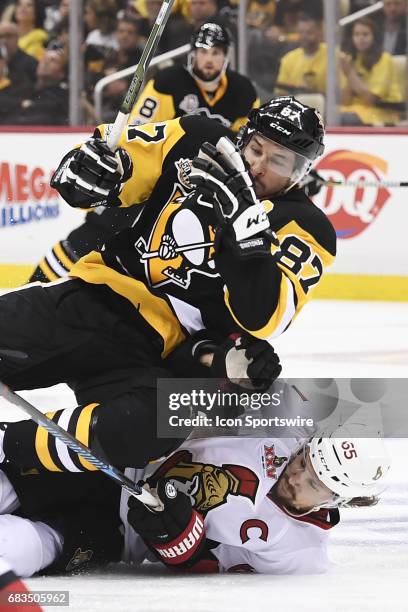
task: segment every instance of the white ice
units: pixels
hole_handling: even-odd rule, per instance
[[[149,564],[135,569],[118,564],[103,572],[77,577],[33,578],[27,581],[32,590],[70,590],[70,612],[116,611],[165,612],[248,612],[293,612],[297,610],[319,612],[381,611],[386,609],[393,612],[408,611],[407,584],[408,568],[408,476],[407,472],[408,440],[388,440],[392,463],[390,484],[378,505],[372,508],[342,510],[342,522],[333,531],[330,547],[332,566],[326,575],[294,577],[290,576],[277,577],[253,575],[175,576]],[[391,303],[315,301],[306,307],[294,325],[275,343],[284,367],[284,377],[408,377],[408,304]],[[39,409],[56,409],[73,405],[74,399],[63,385],[50,389],[24,393]],[[1,416],[17,418],[17,414],[8,412],[4,404],[0,404]]]

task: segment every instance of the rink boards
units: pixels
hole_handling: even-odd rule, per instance
[[[317,167],[323,178],[351,182],[364,180],[380,184],[369,187],[351,186],[325,187],[314,199],[316,204],[326,212],[336,229],[338,237],[338,255],[335,264],[326,275],[316,291],[316,297],[325,298],[350,299],[408,300],[408,252],[406,238],[408,223],[408,188],[385,187],[380,181],[405,181],[407,176],[404,154],[408,132],[387,129],[349,132],[339,129],[328,133],[326,150]],[[82,222],[84,213],[67,206],[49,186],[49,179],[62,155],[74,145],[90,135],[90,131],[65,128],[33,128],[15,129],[9,128],[0,130],[0,288],[11,288],[25,282],[33,268],[49,248]]]

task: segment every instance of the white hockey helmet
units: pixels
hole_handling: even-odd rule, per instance
[[[389,457],[383,440],[379,435],[374,436],[368,425],[353,423],[340,426],[333,430],[323,432],[312,438],[309,444],[309,455],[313,468],[321,482],[334,492],[336,496],[334,505],[346,505],[353,497],[369,497],[378,495],[385,487],[385,479],[390,467]]]

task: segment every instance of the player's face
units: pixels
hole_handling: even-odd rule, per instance
[[[299,452],[287,466],[281,475],[273,490],[276,499],[290,510],[301,513],[306,512],[312,508],[320,505],[333,499],[333,493],[318,478],[313,468],[310,459],[307,446]]]
[[[264,137],[258,134],[254,134],[244,150],[244,156],[249,165],[254,184],[256,195],[260,198],[267,197],[278,193],[286,188],[293,173],[295,161],[295,153]]]
[[[200,48],[195,51],[194,60],[194,71],[199,75],[209,80],[216,77],[221,71],[224,65],[225,59],[225,54],[222,48],[214,47],[208,49]]]
[[[370,27],[364,24],[356,24],[353,30],[352,37],[353,43],[357,51],[363,53],[369,50],[372,46],[374,42],[374,36],[372,31]]]

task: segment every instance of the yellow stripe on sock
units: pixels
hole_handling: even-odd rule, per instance
[[[75,262],[69,258],[63,249],[60,242],[55,245],[54,244],[53,250],[55,254],[60,261],[67,270],[71,270],[71,269]]]
[[[51,456],[48,445],[49,437],[48,431],[42,427],[38,426],[35,439],[35,448],[38,458],[46,469],[50,471],[57,472],[62,472],[62,470],[56,465]],[[46,413],[46,416],[51,419],[52,419],[56,412]]]
[[[44,259],[40,262],[39,267],[43,273],[47,278],[48,279],[52,281],[56,280],[60,278],[51,268],[48,264],[45,259]]]
[[[83,408],[77,422],[76,428],[76,432],[75,437],[86,446],[89,446],[89,434],[90,422],[92,417],[93,411],[99,404],[98,403],[94,403],[88,405]],[[84,469],[91,471],[95,471],[99,469],[97,468],[84,458],[78,455],[79,460]]]

